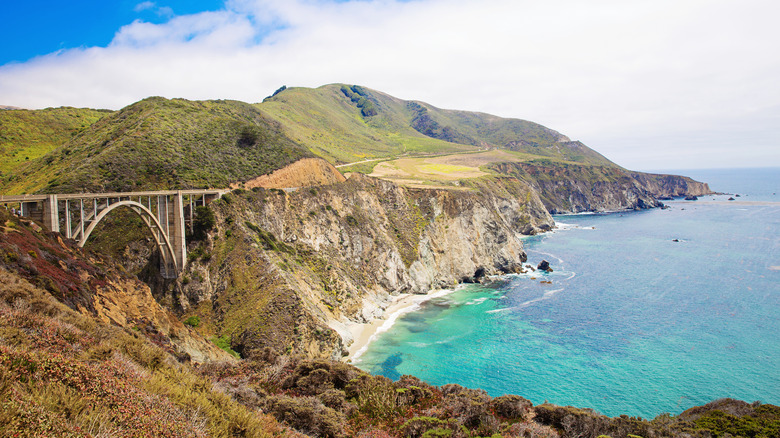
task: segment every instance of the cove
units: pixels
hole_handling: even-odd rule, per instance
[[[744,196],[728,202],[728,195],[707,197],[698,201],[671,201],[669,209],[596,215],[558,216],[559,231],[526,239],[529,263],[550,260],[554,272],[506,276],[488,285],[468,285],[422,304],[420,310],[400,317],[394,326],[371,344],[356,366],[394,379],[409,373],[435,385],[454,383],[485,390],[492,396],[515,393],[533,401],[592,408],[610,417],[622,414],[652,418],[664,412],[673,413],[723,397],[780,404],[780,222],[780,204],[768,193],[764,196]]]

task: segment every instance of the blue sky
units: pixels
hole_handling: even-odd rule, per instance
[[[0,65],[12,62],[26,61],[36,56],[45,55],[59,50],[93,46],[105,46],[109,44],[119,28],[138,20],[154,23],[163,23],[175,15],[183,15],[212,10],[220,10],[225,2],[218,0],[175,0],[160,2],[129,0],[78,0],[64,1],[42,0],[5,0],[0,17],[0,48]]]
[[[192,99],[234,99],[256,103],[282,85],[315,87],[330,83],[360,84],[405,99],[421,100],[439,107],[475,111],[535,121],[585,143],[619,164],[633,169],[780,166],[780,58],[775,54],[780,36],[780,3],[775,0],[437,0],[378,0],[78,1],[5,0],[0,17],[0,104],[32,109],[65,106],[118,109],[151,95]]]

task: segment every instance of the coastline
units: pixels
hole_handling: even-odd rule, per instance
[[[427,294],[400,294],[394,298],[391,304],[386,308],[381,316],[366,323],[353,323],[348,325],[348,328],[353,337],[354,341],[348,348],[349,354],[342,359],[346,362],[355,364],[359,362],[359,358],[364,354],[368,347],[378,336],[391,328],[398,318],[405,314],[418,310],[421,304],[431,299],[447,295],[455,291],[455,289],[430,290]]]

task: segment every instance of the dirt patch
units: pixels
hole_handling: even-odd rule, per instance
[[[244,183],[245,188],[263,187],[264,188],[288,188],[318,186],[331,184],[346,181],[345,177],[332,165],[326,161],[318,158],[304,158],[272,173],[255,178]],[[237,188],[237,185],[231,188]]]

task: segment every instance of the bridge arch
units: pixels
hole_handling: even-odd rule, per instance
[[[187,263],[186,239],[185,232],[186,223],[185,210],[189,213],[190,228],[194,223],[193,210],[198,205],[205,205],[221,197],[227,191],[220,189],[190,189],[173,191],[125,192],[65,194],[50,194],[0,195],[0,203],[15,203],[19,205],[21,215],[39,221],[52,232],[62,233],[67,239],[75,239],[80,247],[84,245],[98,223],[113,210],[120,207],[128,208],[140,217],[150,230],[161,253],[161,271],[164,278],[175,279]],[[188,208],[183,207],[185,203],[189,204]]]
[[[97,225],[112,211],[121,207],[126,207],[138,215],[150,230],[160,251],[167,273],[163,273],[164,276],[169,273],[177,273],[180,267],[177,264],[176,256],[174,248],[170,241],[168,235],[156,216],[145,206],[138,202],[130,200],[122,200],[111,204],[101,210],[97,216],[92,220],[84,231],[78,242],[78,247],[84,247],[90,235]]]

